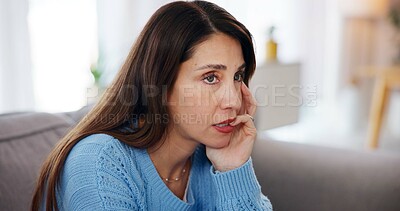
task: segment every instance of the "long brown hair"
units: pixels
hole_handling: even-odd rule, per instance
[[[230,14],[222,8],[212,3],[201,1],[177,2],[170,3],[158,9],[149,20],[132,48],[118,74],[99,102],[93,108],[56,146],[52,151],[42,167],[32,201],[31,210],[38,210],[42,208],[49,210],[58,210],[56,197],[56,193],[64,163],[70,151],[78,141],[92,134],[101,133],[108,134],[133,147],[142,148],[149,148],[164,140],[168,125],[165,121],[157,121],[157,117],[168,115],[168,109],[165,102],[166,92],[160,90],[171,89],[177,77],[179,65],[191,57],[197,45],[205,40],[213,33],[219,32],[229,35],[240,42],[246,66],[246,72],[244,80],[246,84],[254,72],[256,64],[251,34],[247,29]],[[139,126],[132,120],[139,116]],[[41,207],[42,203],[46,207]]]

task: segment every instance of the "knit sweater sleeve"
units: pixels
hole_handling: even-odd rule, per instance
[[[132,177],[132,170],[129,169],[130,163],[121,146],[110,138],[103,135],[96,135],[95,137],[91,136],[77,144],[68,156],[63,171],[58,200],[58,207],[62,210],[140,210],[144,209],[143,204],[140,199],[140,191],[138,191],[138,186]]]
[[[215,171],[213,167],[211,167],[211,173],[213,180],[215,186],[217,190],[217,197],[216,210],[263,210],[272,211],[272,206],[268,198],[262,194],[261,189],[256,177],[252,163],[252,159],[250,157],[249,160],[240,167],[226,172],[221,172]]]

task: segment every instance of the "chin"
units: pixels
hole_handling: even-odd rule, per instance
[[[209,147],[218,149],[221,148],[227,147],[229,145],[230,139],[224,138],[225,139],[220,139],[214,140],[210,142],[205,144],[205,145]]]

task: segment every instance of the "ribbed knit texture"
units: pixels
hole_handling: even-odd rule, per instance
[[[171,192],[159,176],[146,150],[131,147],[108,135],[102,134],[96,134],[87,137],[79,142],[71,151],[67,158],[61,177],[61,183],[57,192],[58,206],[60,210],[166,210],[272,210],[272,206],[269,200],[262,193],[254,172],[251,158],[239,168],[226,172],[215,172],[210,162],[206,156],[204,146],[199,146],[192,157],[192,164],[186,202],[182,201]]]

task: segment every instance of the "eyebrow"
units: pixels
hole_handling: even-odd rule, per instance
[[[227,68],[227,66],[222,64],[208,64],[203,66],[202,66],[196,69],[195,70],[195,71],[207,69],[222,70],[226,70]],[[246,67],[246,64],[244,63],[236,69],[240,70]]]

